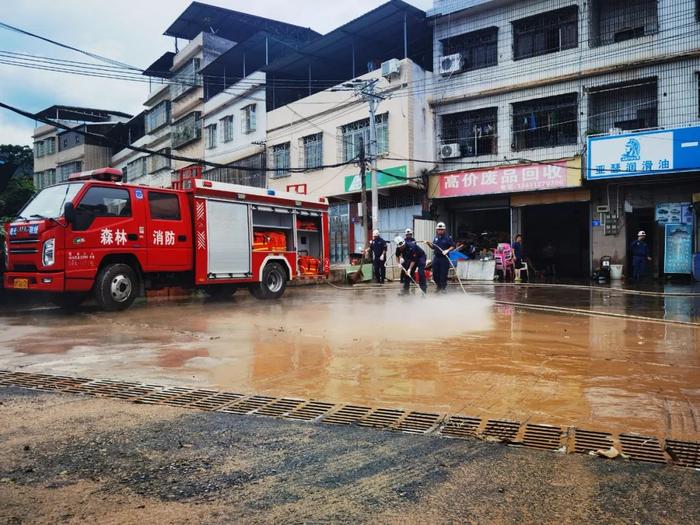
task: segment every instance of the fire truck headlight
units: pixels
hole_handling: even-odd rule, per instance
[[[42,255],[42,262],[44,266],[50,266],[54,264],[55,260],[55,238],[52,238],[44,242],[43,246]]]

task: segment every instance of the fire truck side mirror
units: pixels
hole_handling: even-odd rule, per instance
[[[75,210],[74,206],[72,202],[66,202],[64,208],[64,217],[68,225],[69,224],[73,224],[75,221]]]

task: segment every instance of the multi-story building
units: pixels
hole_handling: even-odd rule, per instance
[[[39,117],[51,119],[72,129],[68,131],[52,125],[43,125],[36,127],[33,134],[34,148],[34,184],[37,189],[65,180],[71,173],[99,168],[110,165],[112,148],[109,142],[97,137],[82,134],[86,132],[102,135],[109,133],[117,124],[129,120],[132,116],[122,112],[89,108],[55,105],[37,113]]]
[[[261,171],[239,170],[254,174],[247,180],[238,180],[264,186],[264,165],[259,151],[262,147],[253,143],[264,139],[264,98],[259,95],[264,92],[265,77],[259,73],[259,67],[280,55],[282,47],[291,49],[318,36],[315,32],[305,28],[193,1],[175,20],[164,34],[175,39],[176,51],[165,53],[143,72],[150,80],[150,92],[145,102],[144,131],[143,136],[132,136],[133,144],[165,155],[150,155],[125,149],[114,155],[113,164],[126,168],[130,180],[160,186],[170,185],[172,171],[206,162],[249,166]],[[207,169],[205,164],[205,176],[222,180],[236,176],[226,169]],[[183,157],[192,160],[171,160],[167,155]],[[188,42],[180,49],[180,40]]]
[[[288,25],[276,30],[272,26],[269,31],[260,31],[234,46],[202,69],[204,88],[203,127],[204,133],[204,160],[211,164],[206,166],[205,177],[212,180],[262,187],[266,186],[266,164],[265,145],[267,124],[266,97],[266,73],[261,69],[321,36],[308,28],[289,31]]]
[[[626,164],[622,171],[619,160],[604,168],[606,141],[593,141],[599,160],[594,160],[592,168],[581,162],[586,155],[587,138],[603,134],[698,126],[698,72],[700,68],[700,25],[697,2],[690,0],[519,0],[435,0],[431,15],[434,22],[434,55],[437,77],[428,92],[429,104],[436,114],[437,170],[431,177],[429,192],[438,217],[448,221],[455,236],[468,241],[478,240],[484,231],[492,242],[510,240],[518,233],[524,233],[526,252],[536,267],[543,264],[543,253],[555,251],[557,274],[569,277],[587,277],[604,254],[623,264],[628,246],[640,228],[646,230],[653,248],[655,274],[663,272],[665,238],[662,225],[654,217],[657,203],[688,203],[700,189],[697,172],[674,170],[672,162],[664,169],[642,170],[642,161],[662,162],[664,153],[642,152],[637,164]],[[700,139],[696,130],[684,133],[688,145]],[[651,135],[645,140],[651,149],[661,136]],[[598,182],[591,169],[604,170]],[[673,133],[664,135],[662,140],[674,141]]]
[[[369,213],[361,207],[362,176],[370,193],[370,176],[368,171],[361,175],[358,163],[362,147],[369,154],[370,122],[367,103],[355,92],[353,86],[369,81],[376,81],[375,91],[382,97],[376,112],[379,222],[384,237],[389,238],[412,224],[414,217],[423,215],[424,167],[411,159],[433,157],[432,118],[421,90],[430,84],[432,59],[430,51],[431,31],[424,12],[400,1],[393,0],[342,26],[299,50],[271,63],[267,68],[267,125],[268,187],[329,198],[331,202],[331,260],[335,263],[346,262],[349,253],[361,251],[367,243],[363,223]]]

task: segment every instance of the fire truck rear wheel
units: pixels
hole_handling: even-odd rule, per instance
[[[276,299],[282,296],[286,288],[287,280],[287,276],[284,268],[280,263],[272,262],[266,265],[263,271],[261,282],[254,285],[250,289],[252,294],[259,299]]]
[[[109,311],[117,311],[126,309],[132,304],[137,295],[139,286],[136,274],[132,268],[126,264],[117,263],[107,265],[99,272],[95,285],[95,298],[102,309]]]

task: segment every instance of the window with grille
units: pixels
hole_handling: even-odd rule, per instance
[[[193,112],[174,123],[172,127],[172,147],[177,148],[194,140],[198,140],[201,136],[200,112]]]
[[[166,100],[158,104],[146,113],[145,118],[145,132],[150,133],[169,123],[171,116],[171,110],[170,101]]]
[[[134,181],[142,177],[145,177],[147,173],[147,157],[141,157],[127,164],[127,169],[130,181]]]
[[[82,170],[82,161],[77,161],[62,165],[57,168],[57,178],[56,183],[66,181],[71,174],[77,173]]]
[[[45,153],[44,152],[44,141],[39,141],[35,143],[35,157],[38,158],[43,157]]]
[[[148,157],[148,173],[154,173],[163,169],[169,169],[171,166],[171,159],[167,156],[163,156],[166,155],[170,155],[171,151],[170,148],[164,148],[160,150],[159,149],[159,153],[163,153],[164,155],[152,155]]]
[[[275,177],[281,177],[289,175],[290,161],[290,142],[285,143],[272,146],[272,163],[275,171],[274,174]]]
[[[56,150],[56,141],[55,137],[52,137],[45,140],[45,150],[46,155],[50,155],[55,154]]]
[[[252,104],[245,107],[241,109],[241,132],[245,134],[251,133],[256,131],[257,127],[256,116],[256,104]]]
[[[205,127],[205,145],[206,149],[211,149],[216,148],[217,142],[217,124],[212,124]]]
[[[302,161],[301,166],[306,169],[315,169],[321,167],[323,164],[323,134],[321,133],[307,136],[301,138]]]
[[[225,118],[220,119],[221,133],[221,138],[222,142],[229,142],[233,140],[233,116],[229,115],[224,117]]]
[[[459,144],[460,157],[473,157],[483,155],[492,155],[497,153],[497,108],[493,107],[479,110],[442,115],[442,124],[441,145],[452,144]]]
[[[657,94],[657,78],[638,79],[630,83],[605,86],[591,89],[589,96],[589,103],[588,134],[608,133],[612,127],[624,130],[637,130],[657,127],[658,123]]]
[[[201,76],[199,72],[200,62],[200,58],[194,58],[172,75],[170,89],[171,99],[174,100],[194,88],[202,85]]]
[[[590,46],[608,45],[652,34],[659,32],[657,0],[638,0],[634,2],[627,0],[593,0],[591,4],[590,17]]]
[[[342,149],[343,153],[342,157],[344,162],[348,162],[358,158],[363,144],[365,149],[365,155],[369,155],[370,131],[368,118],[342,126],[341,131]],[[376,151],[379,156],[388,152],[388,114],[384,113],[376,116],[377,142]]]
[[[514,59],[518,60],[578,47],[578,6],[571,6],[565,8],[536,15],[513,22],[513,37]]]
[[[205,172],[204,177],[208,180],[263,188],[266,187],[266,159],[264,154],[259,153],[242,159],[238,159],[225,168],[214,168]]]
[[[513,140],[512,147],[514,151],[536,148],[560,146],[577,143],[578,135],[578,98],[576,93],[539,99],[513,104]]]
[[[498,45],[498,27],[491,27],[485,29],[455,36],[442,40],[443,54],[445,56],[460,53],[463,59],[463,64],[462,71],[474,70],[497,65],[498,61],[497,45]]]

